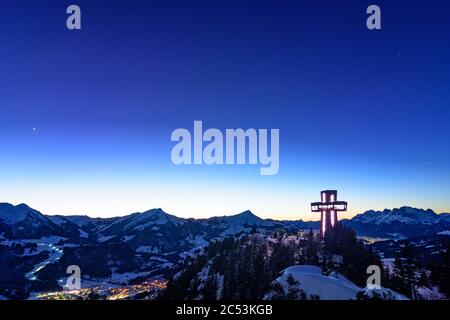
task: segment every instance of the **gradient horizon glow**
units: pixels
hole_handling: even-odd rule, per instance
[[[46,214],[84,214],[101,217],[117,216],[158,207],[180,217],[202,217],[235,214],[248,209],[263,218],[319,220],[320,216],[310,211],[310,203],[319,199],[321,190],[338,189],[338,198],[348,200],[348,212],[339,215],[339,220],[370,209],[392,208],[406,205],[450,213],[450,41],[450,4],[443,1],[375,1],[382,9],[382,31],[366,30],[366,8],[372,1],[182,1],[32,1],[0,1],[0,202],[24,203]],[[259,166],[174,166],[170,158],[170,133],[177,128],[192,128],[194,120],[202,120],[206,128],[280,128],[280,170],[276,176],[259,176]],[[82,31],[68,31],[65,24],[67,7],[70,3],[80,5],[82,13]]]

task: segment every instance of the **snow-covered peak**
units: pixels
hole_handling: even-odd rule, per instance
[[[400,208],[386,209],[382,211],[378,211],[370,210],[356,216],[350,221],[355,222],[376,224],[379,224],[397,222],[409,224],[433,224],[437,223],[441,220],[440,216],[430,209],[425,210],[405,206]]]
[[[207,221],[214,221],[219,222],[225,224],[229,226],[242,226],[246,225],[253,226],[253,225],[260,226],[268,226],[273,225],[273,222],[267,221],[255,215],[250,211],[248,210],[241,213],[234,215],[218,217],[214,217],[206,220]]]
[[[26,218],[31,216],[38,217],[42,215],[39,212],[31,208],[25,204],[20,204],[15,206],[11,204],[7,203],[0,203],[0,221],[7,224],[15,224],[26,219]]]
[[[249,210],[243,212],[236,215],[230,217],[229,220],[230,221],[235,224],[247,224],[251,225],[255,224],[257,225],[264,221],[264,220],[260,218],[254,214]]]
[[[140,213],[140,212],[132,214],[123,218],[118,220],[116,223],[124,223],[124,229],[135,228],[143,229],[151,225],[163,225],[170,222],[178,226],[183,224],[186,222],[185,219],[179,218],[165,212],[160,208],[153,209]]]
[[[170,221],[174,223],[175,224],[182,224],[185,222],[184,219],[169,214],[165,212],[160,208],[156,208],[158,209],[153,209],[146,211],[142,213],[138,213],[135,218],[135,221],[149,220],[154,222],[157,224],[164,224]]]

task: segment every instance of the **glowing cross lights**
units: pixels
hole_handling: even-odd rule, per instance
[[[320,232],[322,237],[325,235],[326,231],[331,229],[335,225],[338,220],[337,213],[339,211],[347,211],[347,202],[343,201],[337,201],[337,190],[326,190],[321,192],[321,202],[315,202],[311,203],[311,208],[312,212],[321,212],[321,223]]]

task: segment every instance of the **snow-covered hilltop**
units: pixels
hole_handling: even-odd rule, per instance
[[[319,267],[312,265],[295,265],[287,268],[282,271],[282,275],[274,281],[273,287],[278,289],[273,290],[266,294],[265,299],[269,300],[276,299],[284,299],[288,298],[297,300],[302,299],[315,300],[355,300],[364,296],[368,298],[378,297],[385,300],[408,300],[406,297],[392,290],[384,288],[372,289],[359,287],[342,275],[338,273],[334,272],[329,275],[324,275]]]

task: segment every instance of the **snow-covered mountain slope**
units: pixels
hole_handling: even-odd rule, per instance
[[[391,238],[404,238],[422,236],[428,234],[434,234],[446,230],[450,227],[450,223],[449,216],[445,214],[437,214],[430,209],[425,210],[407,207],[391,209],[386,209],[382,211],[376,211],[370,210],[356,216],[349,220],[343,220],[344,224],[354,229],[358,235],[363,236]]]
[[[43,222],[47,222],[45,217],[40,213],[24,204],[20,204],[15,206],[11,204],[7,203],[0,203],[0,222],[11,225],[16,224],[23,221],[27,219],[33,219],[37,221]]]
[[[129,246],[143,255],[148,254],[158,254],[187,252],[203,243],[208,243],[202,238],[206,233],[199,222],[188,219],[184,219],[176,217],[165,212],[161,209],[153,209],[142,213],[135,213],[120,218],[116,218],[106,223],[102,223],[94,232],[94,236],[99,243],[125,243]]]
[[[422,224],[434,224],[441,221],[441,217],[430,209],[426,210],[413,208],[409,207],[402,207],[390,210],[386,209],[382,211],[375,211],[371,210],[359,215],[355,216],[352,220],[354,222],[368,223],[379,224],[386,223],[399,222],[409,224],[421,223]]]
[[[59,225],[64,224],[68,222],[76,224],[77,226],[81,228],[94,224],[99,219],[92,218],[88,216],[82,215],[72,215],[68,216],[60,215],[51,215],[47,216],[52,222]]]
[[[154,209],[139,213],[135,213],[121,217],[103,219],[84,216],[45,216],[24,204],[14,206],[3,202],[0,206],[0,235],[7,237],[25,238],[41,236],[61,236],[84,239],[90,238],[99,240],[100,243],[116,241],[132,242],[134,247],[143,246],[156,246],[159,250],[165,248],[170,251],[178,247],[185,247],[183,243],[193,242],[198,243],[217,237],[222,237],[255,230],[259,232],[264,231],[281,229],[293,231],[301,229],[319,229],[319,222],[289,221],[279,221],[267,219],[262,219],[248,210],[235,215],[216,217],[205,219],[183,219],[167,213],[160,209]],[[343,223],[355,230],[359,236],[365,236],[383,238],[407,238],[439,233],[450,229],[450,214],[437,214],[430,209],[426,210],[407,207],[402,207],[397,209],[378,211],[370,210],[356,216],[350,220],[343,220]],[[175,242],[176,246],[171,246],[170,242]]]
[[[298,221],[291,222],[287,221],[282,222],[278,221],[261,219],[250,211],[246,211],[235,215],[207,218],[209,219],[185,219],[176,217],[165,212],[161,209],[153,209],[142,213],[135,213],[130,215],[115,219],[108,223],[104,222],[99,226],[95,232],[98,239],[103,243],[110,242],[124,241],[136,248],[140,248],[140,252],[149,252],[158,253],[183,250],[188,251],[192,249],[206,245],[211,239],[224,237],[241,233],[248,233],[255,229],[260,232],[263,231],[281,229],[294,226]]]
[[[255,230],[259,232],[264,231],[281,229],[293,231],[301,229],[319,229],[319,222],[289,221],[279,221],[267,219],[262,219],[249,211],[245,211],[240,214],[202,219],[183,219],[169,214],[160,209],[154,209],[121,217],[103,219],[84,216],[45,216],[24,204],[15,206],[4,203],[0,206],[0,234],[4,237],[25,237],[49,236],[53,235],[84,239],[90,238],[95,239],[102,243],[118,241],[131,242],[134,247],[145,246],[156,246],[157,250],[172,250],[190,242],[199,243],[217,237],[222,237]],[[437,214],[430,210],[417,209],[409,207],[402,207],[397,209],[378,211],[370,210],[356,216],[350,220],[343,220],[343,223],[355,230],[359,236],[365,236],[383,238],[403,238],[414,237],[446,231],[450,228],[450,214]],[[177,244],[172,247],[171,242]]]
[[[74,235],[77,235],[81,238],[89,238],[90,233],[98,226],[94,223],[92,219],[86,216],[72,216],[68,217],[59,215],[54,216],[47,216],[47,218],[60,227]]]
[[[38,211],[31,208],[24,204],[20,204],[15,206],[7,203],[0,203],[0,233],[4,238],[11,239],[37,239],[48,236],[71,236],[72,234],[68,231],[64,230]]]
[[[65,275],[63,271],[69,265],[78,264],[87,276],[102,279],[116,278],[124,274],[144,275],[144,278],[159,276],[168,276],[186,261],[186,257],[195,255],[215,240],[233,235],[248,234],[255,232],[267,236],[279,231],[284,232],[288,230],[295,233],[300,229],[317,229],[318,222],[288,221],[279,221],[260,218],[248,210],[240,214],[202,219],[183,219],[169,214],[160,209],[154,209],[121,217],[103,219],[84,216],[46,216],[25,205],[0,204],[0,259],[4,265],[11,265],[15,268],[0,272],[0,282],[16,285],[16,283],[30,285],[32,291],[53,290],[58,287],[58,283]],[[400,228],[394,231],[399,232],[404,227],[415,232],[424,226],[437,233],[450,229],[449,225],[440,231],[441,223],[446,223],[448,215],[437,215],[429,210],[407,209],[401,208],[379,212],[369,212],[349,220],[375,233],[395,232],[387,228],[393,225]],[[321,279],[334,286],[343,286],[342,292],[353,293],[354,285],[338,275],[324,276],[310,271],[307,276],[304,269],[301,278],[305,284],[314,279]],[[435,249],[434,243],[424,242],[425,247]],[[46,243],[45,238],[55,239],[51,246]],[[322,293],[306,290],[304,291],[314,295]],[[386,252],[389,248],[379,248],[381,252]],[[448,237],[444,234],[435,237]],[[358,288],[358,293],[364,289]]]
[[[300,220],[294,220],[290,221],[286,220],[281,221],[269,219],[263,219],[248,210],[235,215],[215,217],[200,220],[203,226],[205,226],[211,230],[214,235],[221,237],[238,234],[242,232],[247,233],[255,229],[259,232],[268,231],[280,230],[280,229],[292,231],[296,231],[306,229],[317,229],[321,226],[319,222],[307,222]]]
[[[237,234],[243,232],[250,232],[255,228],[260,231],[263,229],[274,229],[278,227],[282,227],[281,223],[276,221],[261,219],[250,211],[248,210],[241,213],[235,215],[227,216],[214,217],[206,219],[201,219],[202,226],[207,230],[208,234],[212,237],[216,236],[221,237]]]
[[[311,265],[295,265],[287,268],[282,271],[282,275],[275,280],[274,284],[283,290],[282,295],[289,297],[289,291],[298,290],[298,297],[301,298],[301,291],[306,299],[335,300],[356,300],[358,294],[363,292],[368,297],[379,296],[382,298],[396,300],[408,300],[406,297],[389,289],[382,288],[373,290],[366,288],[360,288],[339,273],[333,273],[329,275],[324,275],[319,267]],[[267,300],[279,298],[280,292],[270,291],[265,297]]]
[[[194,255],[207,246],[212,240],[242,233],[250,233],[256,228],[258,232],[288,228],[296,228],[301,221],[275,221],[261,219],[249,211],[234,215],[203,219],[183,219],[169,214],[160,209],[154,209],[121,217],[103,219],[84,216],[45,216],[25,205],[1,204],[0,209],[0,251],[3,250],[7,261],[18,268],[17,277],[24,277],[37,290],[50,290],[57,280],[62,276],[61,271],[67,266],[73,264],[82,266],[84,273],[90,276],[103,278],[126,272],[144,274],[148,277],[169,274],[176,265],[183,262],[186,257]],[[44,237],[52,237],[59,240],[53,245],[62,251],[57,262],[49,259],[54,253],[52,247],[44,251],[35,250],[33,246],[44,244]],[[0,272],[0,281],[3,275],[6,281],[12,279],[10,274]],[[26,256],[22,256],[22,251],[31,253]],[[33,277],[24,276],[32,271]],[[44,280],[50,286],[42,286]],[[34,272],[33,266],[40,272]],[[19,282],[23,280],[12,281]]]
[[[255,215],[250,211],[248,210],[241,213],[234,215],[230,216],[214,217],[203,220],[209,224],[214,223],[221,224],[229,226],[243,225],[258,226],[274,226],[275,224],[274,222],[262,219]]]
[[[108,226],[102,229],[106,230],[116,225],[120,225],[123,230],[144,230],[147,226],[164,225],[168,223],[171,223],[176,226],[180,226],[186,223],[186,220],[169,214],[158,208],[159,209],[154,209],[141,213],[134,213],[130,215],[122,217],[114,221]]]

